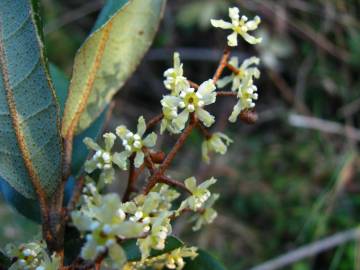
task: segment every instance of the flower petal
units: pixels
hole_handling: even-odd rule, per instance
[[[144,160],[144,153],[142,151],[138,151],[136,154],[134,162],[135,167],[138,168],[143,164]]]
[[[212,26],[224,29],[232,29],[233,25],[229,22],[227,22],[223,20],[216,20],[212,19],[211,22]]]
[[[86,146],[87,146],[91,149],[96,151],[101,150],[102,150],[100,146],[92,139],[88,137],[86,137],[83,141]]]
[[[147,147],[151,147],[155,146],[157,138],[157,135],[153,132],[148,135],[147,136],[143,141],[143,144]]]
[[[113,158],[112,156],[112,161],[120,168],[124,170],[128,169],[127,168],[127,160],[131,153],[127,151],[124,151],[120,153],[114,153]]]
[[[189,112],[187,110],[183,110],[173,121],[173,123],[177,129],[182,130],[184,129],[185,125],[188,120],[189,116]]]
[[[231,47],[236,47],[238,45],[237,38],[237,32],[233,32],[233,33],[227,36],[228,44]]]
[[[116,138],[115,134],[114,134],[110,132],[109,133],[105,133],[103,136],[103,137],[105,141],[105,150],[109,152],[112,148],[114,144]]]
[[[241,34],[244,39],[249,43],[254,45],[260,43],[262,40],[261,36],[260,38],[257,38],[248,34],[249,33],[243,33]]]
[[[137,134],[141,137],[142,137],[146,130],[146,125],[145,120],[143,116],[140,116],[138,120],[137,129]]]
[[[241,110],[241,105],[239,100],[236,105],[235,105],[231,114],[228,120],[233,123],[236,122],[237,119],[239,114],[240,114]]]
[[[210,113],[205,110],[201,108],[200,108],[196,111],[196,115],[200,118],[199,119],[206,127],[210,127],[215,121],[215,117],[210,114]]]
[[[226,76],[218,80],[216,85],[217,85],[218,88],[222,88],[226,86],[227,85],[232,82],[233,78],[232,76]]]
[[[232,20],[233,21],[237,22],[237,20],[238,22],[240,17],[239,14],[239,9],[236,7],[232,7],[234,8],[229,8],[229,16]]]

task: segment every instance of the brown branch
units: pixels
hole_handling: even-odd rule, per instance
[[[163,183],[169,185],[169,186],[178,187],[186,191],[187,193],[192,194],[192,192],[186,187],[184,183],[181,182],[170,178],[166,176],[163,176],[159,177],[159,183]]]
[[[228,63],[227,62],[226,66],[230,71],[236,75],[240,73],[240,70],[232,65]]]
[[[217,96],[222,96],[226,97],[224,96],[231,97],[236,97],[237,95],[237,93],[235,92],[223,91],[220,91],[216,92]]]
[[[226,66],[231,53],[231,51],[230,47],[226,46],[226,49],[225,47],[224,52],[219,64],[219,65],[213,77],[213,80],[216,85],[217,80],[218,81],[222,74],[224,69]]]
[[[198,128],[202,134],[205,138],[207,140],[209,140],[211,138],[212,134],[199,122],[198,121],[197,126]]]
[[[196,125],[198,120],[197,120],[193,114],[192,113],[191,118],[189,125],[188,125],[180,136],[170,152],[168,154],[159,169],[157,169],[155,173],[150,177],[148,183],[144,189],[143,193],[145,194],[145,195],[149,193],[151,189],[155,186],[159,179],[164,173],[170,165],[173,160],[178,152],[185,142],[188,137],[191,133],[193,129]]]
[[[199,84],[196,83],[190,80],[188,80],[189,83],[192,88],[198,89],[199,88]]]
[[[84,175],[77,180],[76,185],[72,194],[72,197],[69,202],[67,208],[69,212],[75,209],[76,205],[78,202],[80,198],[83,188],[85,181]]]
[[[134,162],[135,156],[134,154],[129,157],[129,171],[127,187],[122,200],[124,202],[128,201],[130,198],[131,193],[135,190],[135,186],[136,180],[138,178],[134,178],[138,175],[135,173],[135,169]]]
[[[146,130],[149,130],[156,126],[163,118],[163,114],[162,113],[154,117],[148,122],[146,126]]]

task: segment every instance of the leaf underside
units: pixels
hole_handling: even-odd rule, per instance
[[[58,110],[53,88],[49,78],[43,53],[43,47],[35,19],[35,15],[32,8],[30,0],[0,0],[0,7],[0,146],[0,176],[6,180],[12,187],[27,198],[36,198],[36,195],[49,196],[54,192],[60,180],[61,174],[61,143],[58,118]]]
[[[114,94],[121,88],[134,71],[151,44],[158,27],[164,5],[166,0],[131,0],[116,12],[105,24],[90,35],[76,55],[70,87],[69,96],[66,103],[62,126],[62,136],[66,138],[71,137],[74,133],[78,133],[87,128],[99,115],[109,103]]]

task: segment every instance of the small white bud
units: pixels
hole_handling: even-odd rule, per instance
[[[143,216],[143,212],[141,211],[137,211],[134,215],[137,220],[141,219]]]
[[[102,167],[105,169],[111,169],[112,167],[112,165],[110,164],[106,164]]]
[[[138,140],[134,142],[133,145],[135,148],[141,148],[142,145],[140,141],[139,142]]]
[[[97,246],[96,249],[96,253],[101,253],[105,252],[106,248],[107,247],[101,246]]]
[[[127,145],[125,147],[126,152],[127,151],[131,151],[131,146]]]
[[[160,239],[165,240],[167,237],[167,233],[163,231],[160,231],[157,235]]]
[[[113,229],[109,226],[111,225],[105,224],[102,230],[102,232],[106,235],[110,234],[112,230]]]
[[[103,164],[99,163],[96,164],[96,165],[98,169],[102,169],[103,168]]]
[[[244,15],[241,17],[241,20],[245,22],[248,21],[248,17]]]
[[[89,241],[93,240],[93,236],[91,234],[87,234],[86,236],[86,240]]]
[[[130,139],[131,138],[135,135],[131,132],[129,132],[126,134],[126,138]]]
[[[109,247],[113,245],[114,243],[115,245],[115,240],[114,239],[110,239],[106,241],[106,246]]]
[[[25,260],[24,259],[20,259],[18,262],[19,265],[24,266],[27,264]]]
[[[111,157],[109,153],[105,152],[106,153],[103,153],[102,157],[103,159],[106,163],[110,162],[111,158]]]
[[[151,220],[150,217],[145,217],[142,221],[143,224],[149,224]]]
[[[187,107],[187,109],[191,112],[192,112],[196,109],[195,108],[193,104],[189,104]]]
[[[92,231],[96,230],[99,226],[100,224],[97,222],[92,222],[90,226],[90,230]]]
[[[121,220],[124,220],[126,216],[125,212],[120,208],[117,210],[117,213]]]
[[[30,249],[26,249],[22,252],[25,257],[27,257],[31,255],[32,255],[32,251]]]
[[[100,150],[96,151],[96,152],[94,156],[94,160],[95,159],[99,158],[102,154],[102,152],[103,151]]]
[[[143,232],[145,233],[149,232],[151,228],[150,229],[150,225],[149,227],[148,225],[144,227]]]
[[[137,134],[134,135],[134,140],[141,140],[141,137]]]

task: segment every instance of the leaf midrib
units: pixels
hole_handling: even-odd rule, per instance
[[[83,112],[87,106],[87,102],[91,94],[98,70],[102,62],[102,58],[105,51],[106,45],[109,39],[111,30],[114,23],[110,20],[103,28],[102,35],[100,41],[91,70],[90,70],[88,78],[87,78],[84,90],[79,92],[84,93],[81,98],[79,104],[75,113],[75,117],[71,121],[65,133],[65,138],[70,139],[73,137],[75,130]],[[64,115],[64,119],[67,117]]]
[[[3,43],[3,36],[1,20],[0,21],[0,67],[1,75],[3,79],[3,83],[8,107],[12,124],[15,134],[19,149],[26,169],[28,173],[33,186],[36,193],[39,199],[46,197],[43,189],[40,183],[40,179],[37,173],[31,160],[30,154],[26,144],[25,137],[20,123],[19,116],[17,111],[12,89],[10,83],[9,77],[9,73],[7,69],[7,64],[5,52],[5,47]]]

